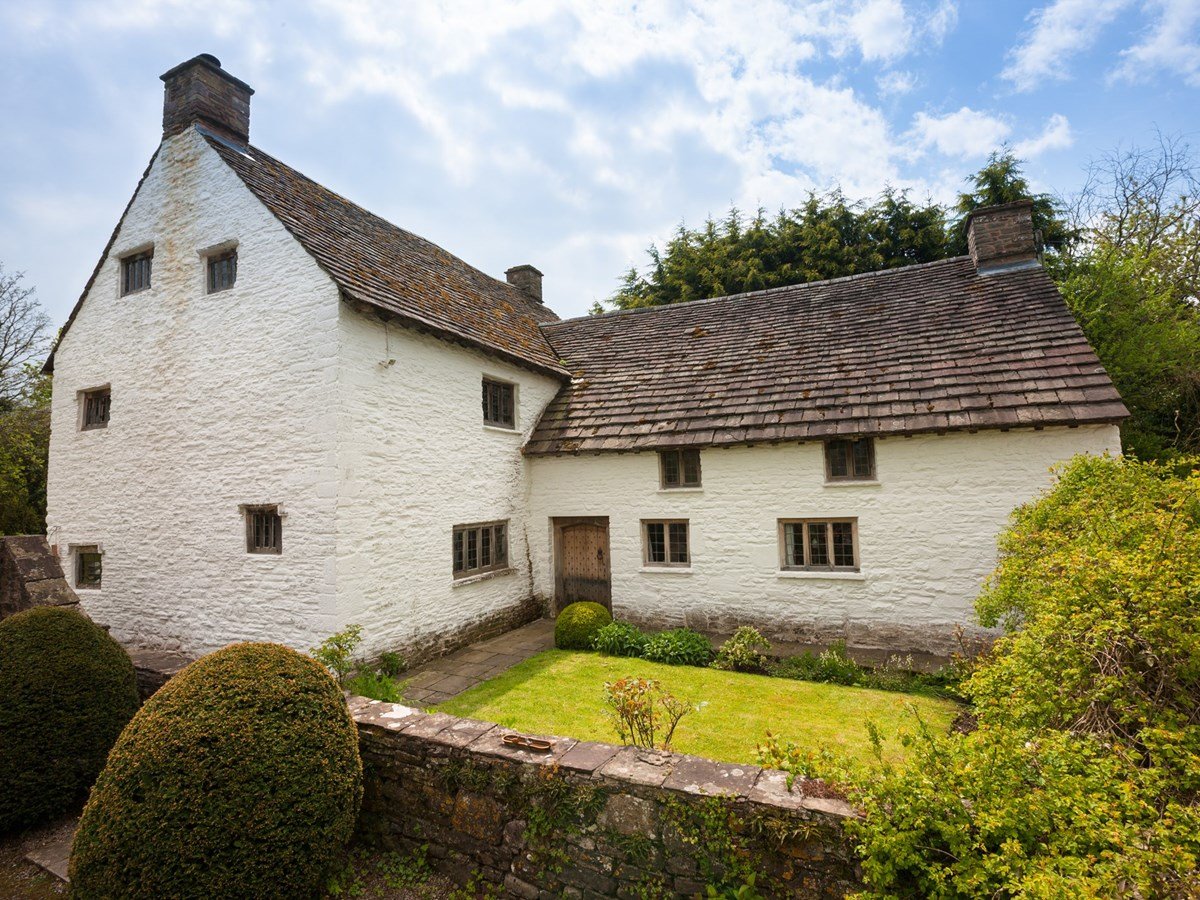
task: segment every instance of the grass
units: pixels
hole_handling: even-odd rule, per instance
[[[871,760],[866,722],[873,721],[886,739],[915,724],[908,710],[910,703],[933,729],[947,729],[959,708],[954,702],[937,698],[690,667],[662,665],[639,659],[603,656],[596,653],[550,650],[538,655],[440,705],[438,709],[452,714],[495,722],[518,731],[612,742],[617,739],[606,713],[603,683],[627,676],[654,678],[679,698],[706,705],[682,721],[673,741],[675,750],[726,762],[755,763],[757,747],[768,731],[803,748],[833,747],[864,763]],[[898,763],[904,759],[903,747],[893,740],[884,742],[885,756]]]

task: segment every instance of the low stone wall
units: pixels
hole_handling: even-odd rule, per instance
[[[504,745],[507,730],[496,725],[352,697],[349,703],[360,733],[366,785],[359,835],[384,848],[407,851],[426,845],[433,866],[463,884],[475,873],[504,887],[508,895],[527,898],[692,897],[724,879],[737,883],[754,871],[756,889],[765,896],[840,897],[860,886],[853,850],[842,825],[853,812],[843,801],[805,795],[802,784],[789,793],[784,773],[751,766],[727,765],[687,755],[639,751],[633,748],[554,737],[551,753],[537,753]]]
[[[59,561],[43,535],[0,537],[0,619],[36,606],[47,605],[78,606],[78,597],[67,582]]]

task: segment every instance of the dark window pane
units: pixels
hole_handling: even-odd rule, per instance
[[[480,530],[480,567],[489,567],[492,563],[492,529],[486,527]]]
[[[829,566],[829,555],[827,527],[825,522],[814,522],[805,524],[808,534],[809,566]]]
[[[77,585],[97,588],[101,586],[102,580],[102,555],[93,548],[77,550],[77,572],[76,581]]]
[[[122,294],[128,294],[148,288],[150,284],[152,253],[148,252],[127,257],[122,262]]]
[[[675,563],[688,563],[688,528],[687,523],[669,523],[670,562]]]
[[[699,451],[682,451],[683,463],[683,484],[686,486],[699,486],[701,482],[700,469],[700,456]]]
[[[804,565],[803,542],[803,526],[799,523],[786,523],[784,527],[785,545],[785,565],[789,567],[799,567]]]
[[[507,554],[506,525],[500,524],[495,526],[495,536],[494,557],[496,565],[501,566],[507,565]]]
[[[841,478],[848,477],[849,473],[847,446],[845,441],[831,441],[826,446],[830,478]]]
[[[281,537],[281,519],[276,508],[255,509],[247,511],[247,551],[253,553],[280,553],[282,544]]]
[[[111,395],[109,390],[105,389],[86,393],[84,397],[83,426],[86,429],[106,427],[109,420],[111,401]]]
[[[237,259],[236,250],[208,258],[208,292],[211,293],[231,288],[236,281]]]
[[[662,563],[666,562],[665,528],[663,523],[647,523],[646,527],[647,547],[647,561],[653,563]]]
[[[464,547],[463,532],[459,531],[453,531],[453,572],[461,572],[464,568]]]
[[[852,567],[856,565],[854,554],[853,525],[848,522],[833,522],[832,526],[833,538],[833,565],[840,567]]]
[[[665,451],[660,454],[662,469],[663,487],[674,487],[680,485],[680,474],[679,455],[677,451]]]
[[[854,476],[860,478],[867,478],[873,475],[871,444],[870,439],[859,439],[853,443],[853,454]]]
[[[515,404],[514,385],[485,379],[482,383],[482,400],[484,420],[486,424],[510,428],[515,427]]]
[[[466,568],[470,570],[478,567],[478,530],[472,529],[466,532]]]

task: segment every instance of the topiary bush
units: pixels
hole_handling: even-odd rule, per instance
[[[625,657],[640,657],[649,638],[649,636],[631,624],[624,622],[612,622],[598,630],[593,637],[592,649],[607,655]]]
[[[611,613],[601,604],[589,601],[570,603],[558,615],[555,626],[555,644],[558,649],[591,650],[595,634],[603,627],[612,622]]]
[[[101,628],[77,610],[56,607],[36,607],[0,621],[0,832],[39,824],[69,809],[95,781],[114,742],[137,710],[139,701],[133,664],[124,650]]]
[[[679,628],[662,632],[651,636],[643,649],[642,658],[650,661],[675,665],[707,666],[713,655],[713,649],[707,637],[689,628]]]
[[[356,730],[338,685],[317,661],[276,644],[246,643],[229,646],[192,664],[154,695],[121,734],[83,812],[69,864],[73,898],[110,898],[309,897],[319,893],[354,829],[362,794],[362,771]]]

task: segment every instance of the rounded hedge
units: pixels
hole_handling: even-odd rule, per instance
[[[124,649],[103,630],[79,611],[60,607],[36,607],[0,621],[0,832],[37,825],[69,809],[95,781],[114,742],[137,710],[139,701],[133,664]]]
[[[612,616],[608,609],[599,603],[588,601],[570,603],[558,615],[555,626],[555,646],[560,649],[589,650],[593,648],[593,638],[602,627],[612,622]]]
[[[362,770],[356,730],[339,687],[317,661],[275,644],[245,643],[227,647],[192,664],[151,697],[119,738],[83,812],[69,864],[73,898],[115,898],[310,897],[318,894],[354,829],[362,794]]]

